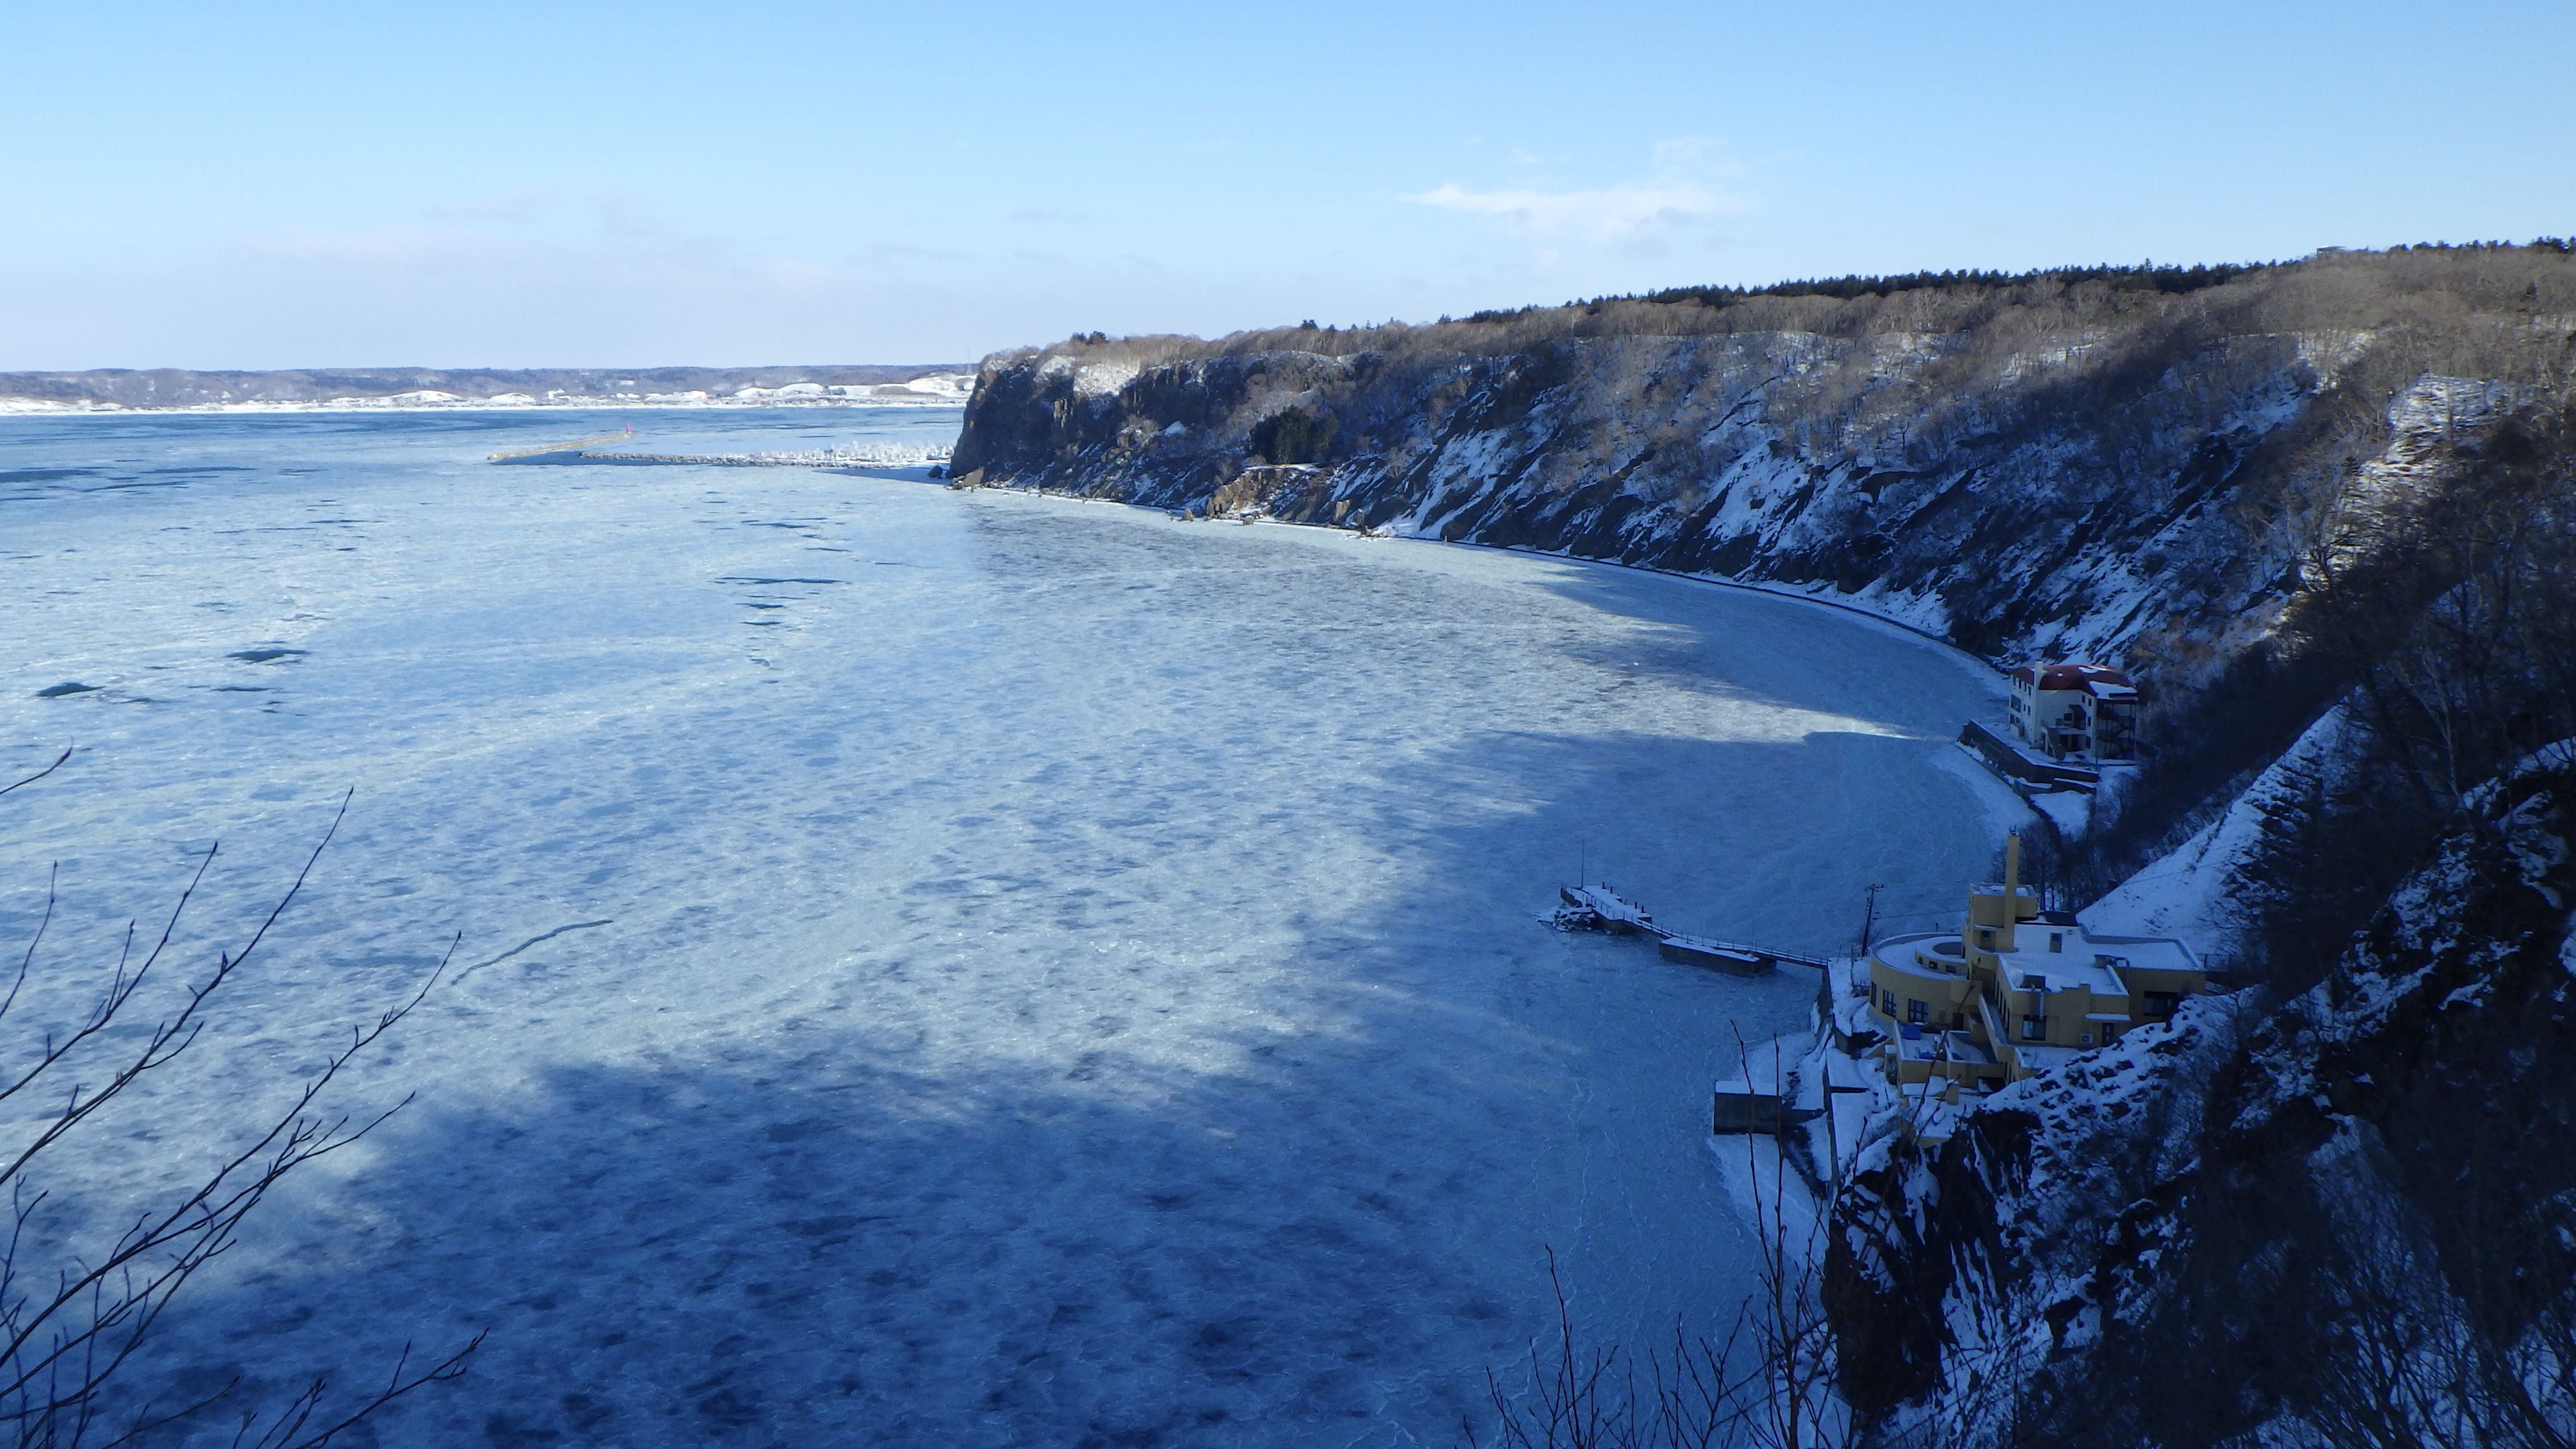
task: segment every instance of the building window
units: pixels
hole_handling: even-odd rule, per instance
[[[1891,1017],[1895,1015],[1897,1007],[1897,1000],[1891,990],[1883,992],[1883,1000],[1882,1011]]]
[[[2064,932],[2052,932],[2049,938],[2049,950],[2053,953],[2063,953]]]
[[[2179,1000],[2179,993],[2171,992],[2149,991],[2144,994],[2144,1013],[2151,1018],[2169,1018],[2175,1013]]]
[[[1908,1000],[1906,1021],[1910,1024],[1919,1026],[1928,1023],[1928,1004],[1921,1000]]]
[[[2027,1042],[2045,1042],[2047,1037],[2047,1019],[2043,1016],[2030,1016],[2022,1019],[2022,1039]]]

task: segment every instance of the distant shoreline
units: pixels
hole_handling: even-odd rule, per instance
[[[824,364],[741,367],[549,368],[354,368],[211,372],[180,369],[0,372],[0,416],[189,412],[258,413],[891,405],[963,405],[973,393],[978,369],[972,364]]]
[[[920,395],[739,398],[562,398],[522,401],[487,399],[432,401],[361,398],[340,398],[304,401],[248,401],[151,406],[84,400],[73,402],[0,396],[0,417],[107,415],[517,412],[592,410],[690,410],[803,408],[808,409],[963,407],[965,396]]]

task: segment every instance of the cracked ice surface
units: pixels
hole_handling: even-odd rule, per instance
[[[225,841],[188,939],[204,951],[238,936],[354,784],[357,802],[311,887],[195,1058],[57,1186],[88,1212],[196,1162],[350,1022],[416,980],[457,931],[459,975],[348,1086],[352,1106],[420,1095],[377,1139],[305,1177],[173,1319],[158,1375],[269,1388],[316,1369],[375,1374],[407,1337],[432,1347],[492,1327],[473,1376],[370,1427],[389,1446],[489,1442],[1396,1443],[1444,1441],[1549,1320],[1542,1249],[1555,1248],[1586,1330],[1641,1346],[1724,1319],[1748,1283],[1749,1244],[1703,1136],[1708,1087],[1735,1047],[1802,1022],[1815,983],[1800,973],[1749,983],[1664,964],[1638,944],[1554,934],[1538,922],[1579,856],[1676,928],[1817,950],[1846,946],[1865,883],[1942,894],[1987,865],[1987,812],[1943,760],[1962,717],[2000,715],[1983,673],[1896,631],[1780,598],[1553,560],[1280,528],[1178,523],[1132,510],[788,469],[489,468],[484,453],[615,428],[554,415],[12,420],[0,424],[0,764],[83,747],[65,774],[0,802],[0,939],[23,940],[59,858],[67,916],[32,1010],[59,1020],[112,929],[176,892],[192,848]],[[908,440],[930,421],[679,415],[710,452]]]

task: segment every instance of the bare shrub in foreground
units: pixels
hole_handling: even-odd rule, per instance
[[[1498,1423],[1494,1442],[1503,1449],[1698,1449],[1741,1444],[1767,1449],[1846,1449],[1860,1442],[1860,1428],[1835,1391],[1838,1346],[1822,1298],[1823,1236],[1832,1220],[1830,1203],[1794,1204],[1787,1137],[1772,1138],[1772,1172],[1765,1181],[1757,1136],[1747,1134],[1745,1167],[1752,1194],[1756,1284],[1722,1337],[1691,1336],[1677,1321],[1669,1349],[1649,1352],[1641,1384],[1636,1363],[1618,1347],[1584,1346],[1577,1338],[1552,1249],[1546,1261],[1558,1312],[1554,1338],[1531,1346],[1527,1386],[1515,1396],[1500,1376],[1488,1371],[1488,1395]],[[1469,1446],[1482,1444],[1470,1425],[1462,1433]],[[1750,1076],[1750,1059],[1739,1040],[1738,1053]]]
[[[254,1121],[224,1157],[176,1196],[137,1214],[109,1239],[51,1262],[38,1249],[46,1170],[83,1152],[82,1130],[119,1098],[181,1058],[202,1035],[211,1002],[236,978],[296,898],[348,809],[347,798],[291,885],[250,936],[177,994],[175,1007],[137,1036],[137,995],[160,976],[182,916],[216,855],[210,847],[155,937],[137,953],[139,930],[129,922],[122,950],[89,1008],[70,1031],[19,1045],[31,1058],[0,1072],[0,1103],[59,1099],[0,1143],[0,1178],[11,1208],[0,1250],[0,1433],[26,1449],[65,1449],[84,1444],[119,1445],[210,1412],[237,1394],[239,1379],[182,1402],[111,1403],[110,1390],[156,1339],[163,1315],[192,1278],[234,1246],[244,1222],[288,1174],[363,1138],[411,1099],[361,1121],[323,1109],[322,1099],[339,1073],[422,1004],[446,968],[445,960],[409,997],[350,1030],[282,1110]],[[245,1449],[317,1449],[385,1405],[424,1386],[458,1379],[481,1340],[481,1335],[440,1359],[416,1366],[407,1347],[382,1384],[340,1398],[326,1378],[312,1378],[282,1404],[241,1411],[232,1441]],[[55,918],[58,897],[49,882],[45,910],[0,1001],[0,1031],[5,1031]],[[0,790],[2,796],[46,778],[70,759],[68,749],[44,769]]]

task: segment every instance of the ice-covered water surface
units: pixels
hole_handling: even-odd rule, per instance
[[[30,925],[55,858],[71,918],[41,1009],[61,1012],[78,949],[177,888],[190,847],[225,840],[195,941],[242,922],[356,785],[356,806],[282,941],[229,1004],[193,1076],[121,1119],[77,1199],[182,1165],[462,932],[458,975],[351,1086],[353,1103],[421,1095],[371,1146],[310,1177],[172,1326],[191,1381],[377,1368],[400,1343],[494,1330],[471,1379],[380,1420],[381,1442],[1399,1443],[1444,1441],[1548,1316],[1542,1250],[1553,1246],[1588,1327],[1636,1343],[1724,1318],[1747,1283],[1747,1239],[1701,1138],[1708,1083],[1736,1048],[1803,1019],[1812,980],[1732,981],[1538,922],[1579,855],[1678,927],[1823,949],[1849,940],[1867,882],[1947,892],[1989,858],[1992,800],[1946,764],[1959,718],[1999,707],[1981,678],[1931,646],[1830,611],[1680,581],[1542,560],[792,470],[494,468],[479,461],[566,419],[407,417],[52,419],[0,422],[0,764],[83,746],[66,774],[1,802],[0,928]],[[762,418],[683,419],[728,451],[816,445]],[[874,437],[838,415],[790,420],[834,442]]]

